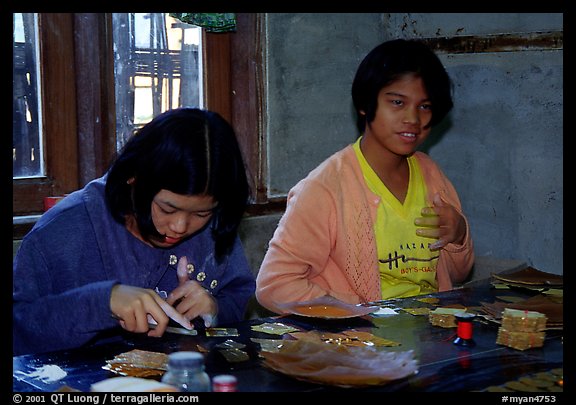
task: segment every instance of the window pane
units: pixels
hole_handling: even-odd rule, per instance
[[[13,155],[13,178],[41,177],[45,175],[42,143],[40,101],[40,80],[38,66],[38,51],[37,42],[38,34],[37,16],[33,13],[13,13],[13,20]]]
[[[203,99],[201,54],[201,28],[188,24],[184,24],[165,13],[113,13],[114,60],[117,131],[117,149],[121,148],[134,131],[159,114],[169,109],[185,106],[203,108]]]

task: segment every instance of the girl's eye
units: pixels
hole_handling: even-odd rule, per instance
[[[430,104],[422,104],[420,108],[424,110],[430,110],[432,109],[432,105]]]
[[[176,212],[172,207],[167,206],[163,206],[157,203],[156,202],[156,206],[160,211],[160,212],[167,215],[172,214]]]
[[[401,100],[391,100],[391,103],[394,105],[399,106],[403,104],[403,101]]]
[[[197,215],[197,216],[201,218],[206,218],[212,215],[212,212],[200,212],[195,214]]]

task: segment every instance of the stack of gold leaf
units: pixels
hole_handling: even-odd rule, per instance
[[[429,321],[432,325],[447,328],[452,328],[457,326],[455,315],[457,313],[465,312],[467,310],[458,308],[439,307],[429,313]]]
[[[135,349],[128,352],[122,353],[116,356],[112,359],[106,361],[107,364],[101,368],[123,376],[140,377],[156,377],[161,376],[165,373],[168,360],[168,355],[164,353],[154,352]]]
[[[538,294],[530,298],[518,300],[514,302],[497,302],[491,303],[481,302],[481,309],[495,320],[501,320],[503,312],[507,309],[515,309],[523,311],[528,311],[539,312],[545,315],[547,319],[546,325],[546,329],[563,329],[563,297],[551,295]]]
[[[528,266],[528,267],[510,274],[492,274],[492,278],[496,281],[514,287],[521,287],[534,289],[551,288],[563,288],[563,276],[555,274],[543,272],[532,267]]]
[[[499,329],[496,343],[521,350],[538,347],[542,347],[544,342],[545,334],[544,330],[546,326],[546,316],[541,313],[532,311],[509,309],[505,309],[503,313],[501,326]]]

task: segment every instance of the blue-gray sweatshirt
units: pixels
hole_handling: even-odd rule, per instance
[[[105,176],[89,183],[82,189],[71,194],[45,213],[25,237],[13,262],[13,355],[43,352],[78,347],[88,343],[104,330],[117,327],[119,322],[111,317],[110,304],[111,289],[117,283],[169,292],[177,286],[176,261],[184,255],[196,268],[191,276],[211,292],[218,302],[218,321],[220,325],[243,319],[248,301],[254,293],[255,282],[238,236],[231,252],[218,264],[214,257],[214,242],[209,224],[204,230],[172,249],[153,248],[133,236],[125,227],[114,220],[106,206],[104,194]],[[202,271],[205,277],[195,278]]]

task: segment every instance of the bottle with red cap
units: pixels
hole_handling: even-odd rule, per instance
[[[235,376],[231,375],[224,374],[222,375],[217,375],[212,378],[212,392],[237,392],[237,380]]]

